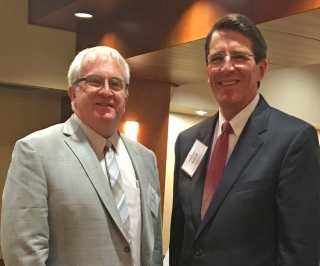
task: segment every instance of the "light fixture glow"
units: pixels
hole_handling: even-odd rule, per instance
[[[126,121],[125,126],[125,130],[124,128],[125,134],[125,135],[134,140],[137,140],[138,128],[139,125],[138,122],[130,121]]]
[[[202,110],[199,110],[194,112],[197,113],[197,114],[203,116],[201,115],[207,114],[207,112]]]
[[[75,13],[75,16],[81,18],[92,18],[92,15],[88,13]]]

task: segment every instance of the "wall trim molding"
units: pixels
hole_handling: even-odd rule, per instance
[[[45,93],[56,94],[64,96],[67,95],[67,91],[65,90],[61,90],[52,88],[48,88],[44,87],[27,85],[22,84],[8,83],[4,82],[0,82],[0,88],[5,89],[17,90],[31,92],[36,92],[34,91]]]

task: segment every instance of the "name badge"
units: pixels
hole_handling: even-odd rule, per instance
[[[198,140],[196,140],[187,157],[184,163],[181,168],[183,170],[190,176],[192,177],[195,172],[197,169],[205,153],[208,148],[208,146],[207,146]]]
[[[148,193],[147,200],[148,205],[151,210],[151,211],[155,217],[156,218],[158,218],[159,207],[160,203],[160,198],[157,193],[149,183],[148,189]]]

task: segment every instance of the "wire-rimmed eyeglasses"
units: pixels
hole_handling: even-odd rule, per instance
[[[251,57],[255,57],[255,55],[242,52],[234,52],[230,54],[220,53],[218,53],[211,55],[208,56],[208,65],[217,67],[222,65],[225,59],[225,57],[229,56],[232,63],[232,64],[236,66],[245,64],[250,58]]]
[[[89,86],[94,89],[99,90],[106,84],[104,83],[108,83],[109,88],[113,91],[121,91],[128,88],[128,84],[125,83],[125,81],[115,77],[109,78],[106,79],[100,76],[96,75],[90,75],[88,76],[77,80],[72,84],[75,86],[79,84],[80,82],[85,81],[85,83],[88,87]]]

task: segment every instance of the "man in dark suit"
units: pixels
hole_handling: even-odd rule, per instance
[[[261,33],[251,20],[240,14],[230,14],[215,24],[207,36],[205,47],[208,80],[213,93],[219,104],[219,112],[215,115],[181,133],[177,139],[175,150],[176,159],[174,177],[174,188],[170,246],[170,266],[276,266],[284,265],[315,266],[319,264],[319,184],[320,168],[318,158],[318,139],[316,130],[310,124],[270,107],[263,97],[257,91],[267,67],[266,52],[267,46]],[[227,130],[220,128],[226,124],[230,127],[226,140],[226,156],[221,158],[223,151],[213,152],[218,144],[222,147],[220,138]],[[217,177],[214,164],[218,161],[222,162],[221,175]]]

